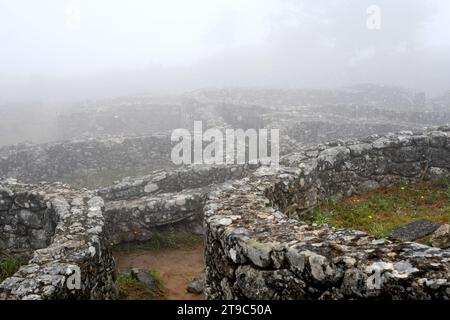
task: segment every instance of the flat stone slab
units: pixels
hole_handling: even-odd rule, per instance
[[[418,220],[413,222],[403,225],[391,231],[389,237],[394,240],[407,241],[413,241],[421,238],[431,234],[440,227],[440,224],[436,223],[426,220]]]

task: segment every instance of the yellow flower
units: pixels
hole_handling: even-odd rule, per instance
[[[372,219],[372,216],[370,215],[367,217],[370,219]]]

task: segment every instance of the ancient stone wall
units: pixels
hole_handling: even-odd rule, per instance
[[[185,229],[195,233],[203,234],[203,207],[207,194],[228,180],[242,178],[257,167],[257,165],[233,165],[223,166],[195,166],[191,168],[170,171],[164,170],[136,179],[125,179],[119,183],[110,187],[99,189],[96,193],[106,200],[105,211],[107,232],[109,240],[115,244],[123,242],[149,240],[158,228],[168,226]]]
[[[86,106],[61,114],[58,118],[58,135],[59,139],[73,139],[87,136],[110,135],[150,135],[156,133],[183,127],[183,115],[184,111],[182,105],[172,104],[157,104],[149,102],[117,102],[107,101],[103,104]]]
[[[94,139],[66,142],[51,143],[36,145],[23,145],[0,148],[0,177],[14,178],[27,183],[38,183],[43,181],[54,182],[58,181],[68,183],[72,185],[92,188],[110,184],[114,181],[129,176],[139,176],[158,169],[174,166],[170,160],[171,147],[170,136],[162,135],[129,138],[123,137],[115,137],[100,139]]]
[[[334,228],[324,225],[309,225],[301,222],[303,214],[321,200],[367,191],[401,180],[411,181],[446,176],[450,169],[450,126],[415,133],[407,131],[383,136],[374,135],[360,140],[336,141],[312,147],[305,147],[283,158],[279,168],[260,166],[210,166],[158,171],[139,178],[128,178],[110,187],[97,189],[96,193],[84,190],[77,191],[61,184],[30,186],[9,181],[0,183],[0,207],[1,249],[8,252],[27,252],[33,255],[28,264],[0,285],[0,299],[100,299],[114,297],[114,265],[108,246],[122,242],[149,240],[155,228],[181,225],[192,231],[206,233],[206,242],[207,298],[214,299],[331,299],[364,298],[442,299],[450,297],[450,251],[412,243],[393,242],[374,238],[360,231]],[[80,289],[74,289],[73,277],[78,269],[81,276]]]
[[[115,200],[124,200],[137,198],[154,194],[165,193],[179,192],[185,189],[198,188],[217,183],[221,183],[227,180],[240,178],[246,171],[257,168],[257,165],[206,165],[202,166],[196,165],[191,167],[177,170],[160,170],[148,175],[137,178],[130,178],[128,177],[109,187],[101,188],[97,191],[98,195],[108,201]]]
[[[48,185],[25,185],[10,181],[1,181],[0,186],[1,201],[2,207],[0,225],[2,232],[2,240],[0,249],[4,253],[13,254],[18,251],[22,253],[27,250],[31,257],[28,263],[20,268],[13,276],[6,279],[0,284],[0,299],[23,299],[27,300],[56,299],[108,299],[114,296],[114,262],[106,241],[104,225],[104,203],[102,199],[86,191],[77,191],[60,184]]]
[[[3,186],[0,190],[0,250],[4,251],[21,252],[29,252],[35,249],[46,247],[49,243],[54,231],[58,218],[53,210],[47,207],[46,199],[44,193],[28,189],[18,190],[15,192]]]
[[[395,124],[381,121],[377,122],[362,121],[355,119],[353,120],[338,121],[326,120],[316,120],[298,121],[285,127],[284,130],[288,136],[296,141],[298,145],[313,145],[337,139],[360,138],[373,134],[385,134],[391,132],[396,132],[407,129],[409,129],[413,126],[409,125]]]
[[[206,294],[209,299],[377,299],[450,299],[450,251],[410,242],[394,242],[372,237],[363,232],[349,229],[338,229],[324,225],[309,225],[292,218],[290,214],[301,215],[321,200],[370,190],[400,180],[414,180],[440,177],[447,175],[450,168],[450,127],[441,127],[422,133],[405,132],[383,136],[373,136],[366,139],[332,143],[305,150],[283,159],[281,167],[277,169],[262,167],[253,174],[209,195],[204,209],[206,230],[206,254],[207,283]]]

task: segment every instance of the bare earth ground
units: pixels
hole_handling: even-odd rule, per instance
[[[190,281],[195,277],[203,273],[204,269],[204,253],[202,243],[198,245],[158,250],[134,250],[130,252],[122,251],[118,251],[114,252],[114,256],[117,269],[125,269],[134,267],[146,269],[150,268],[158,272],[164,281],[165,295],[161,298],[169,300],[183,299],[184,300],[199,300],[204,299],[202,295],[188,293],[186,289]]]

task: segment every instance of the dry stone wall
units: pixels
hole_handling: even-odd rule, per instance
[[[156,135],[144,137],[112,137],[101,139],[93,139],[65,142],[51,143],[36,145],[22,145],[0,148],[0,177],[15,178],[26,183],[38,183],[43,181],[68,183],[72,185],[92,188],[110,184],[114,181],[129,176],[140,176],[157,169],[168,168],[174,166],[170,160],[171,147],[170,136],[166,135]]]
[[[2,230],[0,246],[1,251],[10,254],[27,252],[31,257],[28,263],[20,268],[13,276],[6,279],[0,284],[0,299],[40,300],[45,299],[108,299],[114,296],[114,262],[106,242],[104,223],[104,201],[89,191],[78,191],[61,184],[24,185],[10,180],[0,182],[0,203],[2,204],[0,212],[0,229]]]
[[[441,177],[447,175],[450,168],[450,127],[440,127],[421,133],[405,132],[383,136],[372,136],[367,139],[332,143],[303,151],[285,158],[278,169],[262,167],[253,174],[209,195],[204,209],[206,229],[206,263],[207,277],[206,294],[209,299],[450,299],[450,250],[435,248],[411,242],[394,242],[372,237],[363,232],[349,229],[338,229],[323,225],[309,225],[293,219],[285,213],[293,205],[300,215],[304,210],[317,204],[321,200],[370,190],[400,180],[411,180]]]
[[[133,101],[131,97],[128,101],[99,101],[96,103],[79,106],[66,111],[58,116],[57,126],[58,136],[61,140],[79,138],[85,136],[114,135],[148,135],[173,129],[182,127],[184,109],[181,105],[169,103],[159,104],[148,102]]]
[[[257,167],[257,165],[235,165],[223,166],[195,166],[191,168],[170,171],[164,170],[136,179],[128,178],[110,187],[99,189],[96,193],[106,200],[106,208],[105,212],[108,237],[114,244],[132,241],[143,241],[151,239],[155,230],[162,227],[169,226],[185,229],[198,234],[203,234],[203,206],[209,192],[229,180],[242,178]]]
[[[360,140],[337,141],[312,147],[299,148],[296,153],[283,157],[280,167],[252,166],[210,166],[158,171],[139,178],[127,178],[116,184],[96,191],[76,190],[61,184],[24,185],[10,180],[0,182],[0,249],[9,253],[24,252],[31,254],[30,262],[0,285],[0,299],[107,299],[114,297],[114,263],[109,249],[110,245],[128,241],[141,241],[150,239],[155,228],[180,225],[206,234],[205,252],[207,277],[206,294],[209,299],[432,299],[450,299],[450,251],[409,242],[395,242],[374,238],[360,231],[334,228],[324,225],[309,225],[301,222],[302,214],[322,200],[367,191],[401,180],[411,181],[446,176],[450,169],[450,127],[439,127],[420,132],[407,131],[383,136],[374,135]],[[80,287],[74,290],[72,281],[77,269],[81,276]]]
[[[48,208],[44,193],[27,188],[14,192],[9,188],[2,186],[0,189],[0,250],[8,251],[16,253],[27,253],[34,249],[46,247],[49,243],[54,231],[58,218],[54,210]]]

